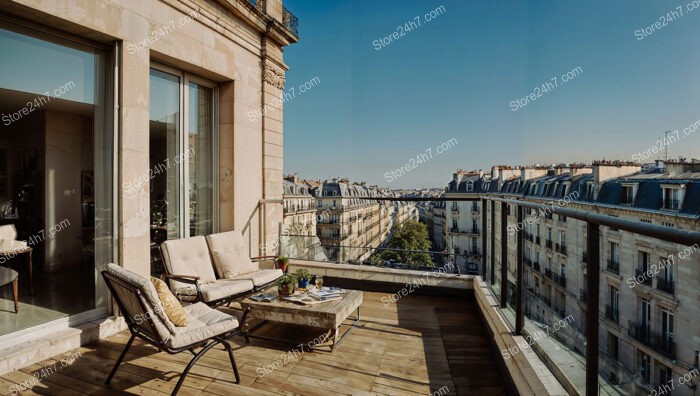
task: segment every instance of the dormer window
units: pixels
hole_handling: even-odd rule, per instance
[[[544,194],[542,195],[546,196],[550,195],[549,194],[551,184],[550,186],[550,184],[546,184],[544,190]]]
[[[636,191],[636,185],[630,184],[623,184],[622,187],[621,199],[620,203],[623,205],[633,205],[635,195]]]
[[[670,187],[663,187],[663,195],[661,208],[668,210],[678,210],[680,206],[681,194],[681,189],[678,187]]]
[[[473,184],[472,182],[468,182],[466,185],[466,191],[468,192],[472,192],[473,190]]]

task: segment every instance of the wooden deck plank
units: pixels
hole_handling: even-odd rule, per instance
[[[214,348],[199,360],[181,388],[181,395],[209,394],[216,395],[308,395],[349,394],[425,395],[447,386],[448,394],[473,394],[496,395],[506,394],[504,383],[497,369],[486,332],[478,316],[478,309],[473,301],[450,298],[408,295],[394,304],[385,305],[381,298],[388,294],[364,292],[361,310],[362,321],[342,345],[333,353],[323,350],[301,352],[298,347],[253,339],[249,345],[240,336],[231,339],[242,382],[236,385],[227,354],[223,348]],[[192,354],[168,355],[137,339],[110,386],[103,383],[129,337],[128,332],[124,332],[74,351],[82,354],[73,363],[44,378],[30,390],[21,394],[101,395],[124,394],[164,395],[171,392]],[[32,379],[43,368],[60,362],[71,354],[63,354],[0,377],[0,396],[10,394],[9,387]],[[274,324],[261,330],[271,335],[292,337],[301,340],[312,340],[318,333],[316,329]],[[294,357],[283,364],[277,364],[287,354]]]

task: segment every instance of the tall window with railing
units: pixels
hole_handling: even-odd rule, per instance
[[[672,265],[671,258],[659,257],[659,267],[662,267],[658,276],[657,281],[657,287],[658,289],[673,295],[674,291],[673,267]]]
[[[640,372],[641,377],[644,382],[648,384],[650,383],[651,371],[650,356],[640,350],[638,353],[638,362],[639,360],[638,368]]]
[[[638,251],[638,262],[636,274],[636,279],[641,279],[641,284],[651,285],[651,277],[648,276],[649,264],[650,266],[649,259],[650,256],[648,252],[642,251]]]
[[[673,312],[666,310],[662,310],[661,335],[661,343],[660,347],[665,351],[671,351],[673,342]]]

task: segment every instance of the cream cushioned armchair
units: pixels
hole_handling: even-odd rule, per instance
[[[206,239],[212,255],[215,268],[220,278],[234,280],[248,280],[252,282],[256,290],[264,289],[274,283],[283,273],[281,269],[272,268],[268,269],[261,269],[259,262],[252,260],[259,259],[266,259],[274,256],[250,258],[249,252],[245,244],[242,234],[237,230],[208,235]]]
[[[193,237],[166,241],[161,244],[164,265],[166,272],[165,277],[169,280],[171,289],[178,299],[185,302],[193,302],[202,301],[211,306],[215,306],[229,302],[240,295],[248,293],[254,289],[254,285],[251,279],[216,279],[214,268],[206,241],[202,235]]]

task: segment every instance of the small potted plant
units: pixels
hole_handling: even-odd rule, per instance
[[[277,265],[279,269],[281,269],[286,275],[289,261],[289,258],[284,256],[278,256],[276,260]]]
[[[299,268],[296,272],[296,276],[298,280],[298,287],[301,288],[307,288],[308,285],[310,280],[311,280],[311,276],[307,269]]]
[[[295,290],[295,282],[294,278],[290,275],[282,275],[278,280],[278,290],[279,294],[284,296],[288,296],[293,294]]]

